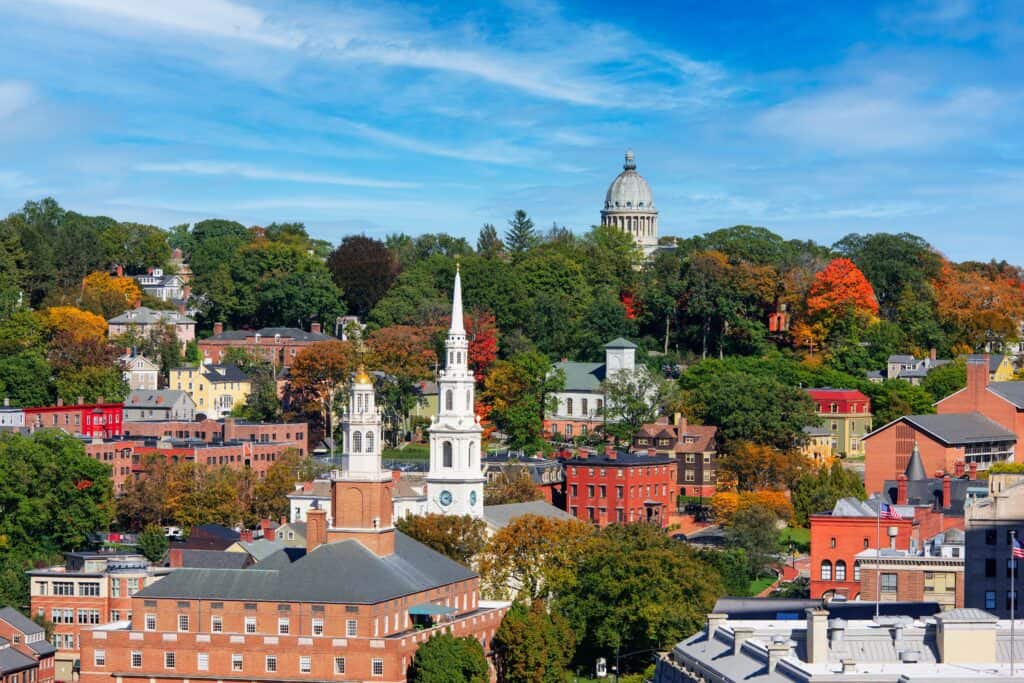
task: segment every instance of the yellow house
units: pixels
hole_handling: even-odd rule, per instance
[[[1014,379],[1015,369],[1011,357],[1007,355],[995,354],[990,354],[989,359],[990,381],[1009,381]]]
[[[805,441],[800,451],[811,463],[814,468],[829,467],[835,458],[833,433],[825,426],[809,426],[804,428]]]
[[[227,416],[235,406],[243,404],[252,390],[252,382],[237,366],[230,364],[204,365],[197,367],[183,367],[170,370],[169,377],[169,388],[180,390],[188,393],[195,403],[197,412],[214,419]]]

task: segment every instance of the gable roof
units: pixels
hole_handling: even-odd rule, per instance
[[[154,598],[208,599],[351,604],[374,604],[476,577],[475,573],[399,532],[395,532],[395,553],[387,556],[378,556],[354,539],[324,544],[307,553],[294,553],[298,558],[288,562],[291,557],[282,550],[255,567],[247,569],[179,569],[137,593],[137,597]],[[278,568],[267,569],[278,556],[286,556]]]
[[[901,418],[947,445],[955,445],[993,441],[1016,441],[1016,435],[980,413],[961,413],[905,416]]]
[[[336,338],[320,333],[315,333],[292,327],[266,327],[258,330],[230,330],[211,337],[206,341],[241,341],[253,337],[258,334],[262,337],[274,337],[279,335],[282,339],[290,339],[298,341],[310,342],[331,340]]]
[[[636,344],[624,338],[620,337],[609,342],[602,347],[606,349],[637,349],[638,347]]]
[[[36,667],[37,664],[35,659],[27,655],[12,647],[0,648],[0,673],[5,674]]]
[[[569,361],[554,363],[553,368],[564,372],[565,378],[563,392],[592,392],[596,393],[601,391],[601,382],[606,378],[606,365],[602,363],[589,363]]]
[[[195,320],[176,311],[156,310],[143,306],[129,310],[107,321],[111,324],[126,324],[149,325],[164,322],[170,324],[195,324]]]
[[[988,390],[1014,405],[1017,409],[1024,409],[1024,381],[1016,380],[1018,381],[1007,381],[991,382],[987,385]]]
[[[34,634],[43,632],[44,628],[31,619],[27,617],[17,610],[11,607],[5,607],[0,610],[0,619],[9,624],[26,635]]]
[[[124,403],[124,408],[170,408],[182,400],[188,403],[194,403],[187,392],[179,390],[168,390],[135,390],[130,392]]]

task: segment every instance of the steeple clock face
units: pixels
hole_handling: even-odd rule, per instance
[[[446,507],[452,505],[453,497],[450,491],[446,490],[442,490],[438,498],[439,502],[442,506]]]

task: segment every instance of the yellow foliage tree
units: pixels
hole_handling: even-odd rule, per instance
[[[83,342],[101,340],[106,336],[107,328],[107,323],[104,318],[94,313],[69,306],[55,306],[41,311],[39,315],[40,321],[49,334],[54,335],[62,332],[68,334],[75,342]]]
[[[82,307],[107,319],[114,317],[133,307],[141,299],[142,293],[134,279],[124,276],[113,276],[105,272],[94,272],[85,277],[83,281],[81,302]]]

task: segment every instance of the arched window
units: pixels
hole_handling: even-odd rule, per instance
[[[446,468],[451,468],[453,465],[453,452],[452,443],[446,440],[443,444],[443,459],[442,466]]]
[[[372,431],[367,431],[365,437],[365,452],[370,453],[374,453],[374,436]]]
[[[573,398],[566,398],[566,415],[573,415]]]
[[[836,562],[835,569],[835,581],[846,581],[846,564],[844,560],[840,560]]]
[[[362,436],[360,432],[357,431],[352,433],[352,452],[356,453],[360,453],[362,448]]]
[[[831,561],[827,560],[822,560],[820,567],[820,579],[823,581],[832,581],[832,565]]]
[[[453,410],[453,393],[450,389],[446,391],[445,398],[445,408],[449,411]]]
[[[471,396],[471,390],[466,390],[465,398],[467,410],[472,409],[473,407]]]
[[[861,568],[859,560],[855,560],[853,568],[853,580],[858,583],[861,579]]]

